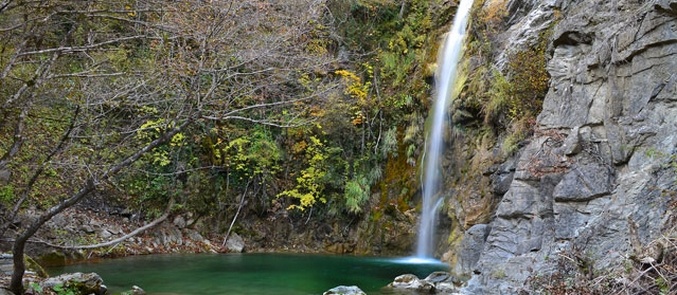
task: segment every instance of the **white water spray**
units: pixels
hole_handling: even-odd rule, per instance
[[[459,60],[468,17],[473,0],[461,0],[450,31],[448,32],[442,47],[438,55],[438,69],[435,82],[435,100],[429,120],[429,133],[426,139],[426,148],[423,161],[422,185],[423,199],[422,209],[418,233],[417,248],[415,256],[421,258],[432,258],[434,250],[434,226],[436,222],[436,212],[443,200],[439,196],[439,177],[441,173],[439,170],[440,158],[442,152],[443,136],[445,125],[446,110],[451,101],[452,89],[455,83],[457,66]]]

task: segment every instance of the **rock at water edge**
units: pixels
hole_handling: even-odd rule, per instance
[[[356,286],[345,286],[341,285],[333,288],[323,293],[323,295],[366,295],[366,293]]]

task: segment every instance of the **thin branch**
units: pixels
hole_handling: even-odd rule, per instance
[[[237,211],[232,220],[228,230],[224,238],[223,242],[221,246],[222,248],[226,246],[227,241],[230,236],[231,231],[242,208],[244,204],[244,202],[249,186],[251,183],[251,178],[247,183],[247,184],[243,193],[241,197]]]
[[[5,169],[7,165],[12,159],[19,151],[25,139],[23,135],[24,124],[28,111],[29,107],[27,104],[22,110],[18,118],[13,136],[14,140],[13,144],[7,151],[0,159],[0,170]]]
[[[18,57],[19,52],[21,52],[26,46],[28,42],[28,38],[24,38],[23,43],[22,41],[20,45],[18,45],[16,49],[15,48],[16,53],[12,55],[7,64],[0,75],[0,79],[4,79],[8,76]]]
[[[147,224],[138,228],[131,232],[123,236],[110,241],[96,244],[84,245],[69,246],[65,245],[58,245],[43,241],[28,241],[30,242],[43,244],[50,247],[61,249],[93,249],[115,245],[139,234],[153,227],[167,219],[175,202],[174,198],[171,198],[169,203],[165,210],[165,212],[159,217]]]
[[[123,17],[119,17],[111,15],[99,14],[88,14],[87,16],[92,18],[96,17],[103,18],[107,18],[113,20],[127,22],[134,24],[141,25],[149,28],[160,29],[158,30],[174,33],[176,33],[177,29],[167,26],[160,25],[147,22],[138,20],[135,20]],[[129,14],[129,11],[125,12]]]
[[[213,116],[203,115],[202,118],[210,120],[223,120],[228,118],[235,119],[242,119],[242,117],[234,116],[235,114],[250,110],[269,107],[278,106],[288,105],[293,103],[305,101],[318,96],[338,86],[334,86],[322,92],[316,93],[312,95],[300,98],[285,101],[281,101],[268,103],[263,103],[255,104],[229,111],[225,113],[220,116]]]
[[[247,117],[239,116],[228,116],[223,118],[219,120],[241,120],[257,124],[265,125],[274,127],[283,128],[294,128],[302,126],[309,124],[316,120],[308,120],[295,124],[283,124],[277,123],[264,119],[260,120]],[[207,117],[203,117],[207,119],[212,119]]]
[[[11,3],[14,0],[5,0],[0,3],[0,13],[4,12]]]
[[[4,223],[0,229],[0,236],[3,236],[6,231],[13,222],[21,207],[30,194],[39,177],[44,171],[47,165],[55,155],[61,152],[64,148],[67,141],[75,126],[75,123],[80,111],[79,105],[75,111],[69,127],[64,134],[57,145],[47,156],[43,162],[33,174],[24,188],[19,199],[15,204]]]
[[[13,245],[12,250],[15,255],[13,259],[14,265],[13,272],[10,284],[10,289],[19,293],[23,289],[22,284],[22,280],[25,270],[25,264],[23,260],[23,254],[25,250],[25,245],[29,238],[33,236],[47,221],[64,210],[76,204],[90,194],[103,181],[107,180],[114,175],[140,158],[145,154],[156,147],[166,143],[175,135],[194,122],[194,120],[200,115],[195,113],[195,116],[188,119],[178,126],[166,132],[156,139],[123,160],[106,171],[98,178],[94,175],[87,179],[80,189],[73,195],[48,209],[41,215],[34,219],[22,233],[17,238]]]
[[[24,82],[23,84],[11,98],[7,99],[3,105],[3,108],[8,108],[13,102],[18,100],[24,93],[26,91],[31,87],[37,88],[45,82],[47,73],[49,73],[52,67],[56,61],[60,56],[60,52],[54,52],[50,58],[50,59],[40,64],[40,65],[34,72],[33,77],[31,81]],[[70,36],[76,28],[74,26],[65,36]],[[13,60],[16,57],[21,56],[21,53],[19,53],[12,57]],[[8,65],[5,70],[8,71],[11,65]],[[35,97],[35,93],[31,93],[31,98]],[[65,37],[62,43],[66,41],[67,37]],[[29,103],[31,100],[29,98]],[[3,71],[3,75],[5,74]]]
[[[82,52],[98,48],[107,45],[119,43],[124,41],[140,39],[148,37],[144,35],[136,35],[134,36],[124,37],[106,41],[85,46],[62,46],[55,48],[51,48],[40,50],[24,52],[18,54],[19,57],[24,56],[40,54],[53,53],[57,52],[63,54],[77,52]]]
[[[71,77],[88,78],[113,77],[120,76],[127,74],[128,73],[123,72],[107,73],[93,73],[93,71],[84,71],[86,72],[82,72],[67,74],[51,75],[47,78],[51,79],[54,78],[69,78]]]

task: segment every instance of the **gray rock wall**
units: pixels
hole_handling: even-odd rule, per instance
[[[520,151],[512,181],[498,206],[495,216],[490,224],[466,231],[465,244],[472,245],[461,254],[455,270],[474,273],[465,292],[471,294],[517,294],[530,276],[547,273],[556,267],[555,257],[583,252],[595,270],[609,271],[619,266],[637,250],[629,244],[631,224],[637,224],[637,238],[644,245],[657,238],[667,226],[673,212],[668,206],[677,190],[675,170],[677,159],[677,0],[647,1],[573,1],[561,0],[536,3],[532,1],[509,1],[509,7],[528,7],[528,12],[518,10],[504,39],[514,43],[526,42],[551,24],[545,16],[561,13],[562,19],[554,25],[548,69],[551,76],[550,88],[537,121],[538,126],[534,136]],[[484,241],[484,230],[489,230]]]

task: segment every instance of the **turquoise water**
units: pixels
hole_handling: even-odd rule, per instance
[[[66,272],[95,272],[102,276],[104,283],[114,294],[130,289],[133,284],[142,288],[149,294],[180,294],[184,295],[211,294],[247,294],[251,295],[276,294],[299,295],[320,294],[338,285],[357,285],[368,294],[381,294],[379,290],[400,274],[411,273],[423,278],[433,271],[448,270],[447,265],[432,260],[418,261],[402,258],[394,258],[277,254],[193,254],[189,255],[159,255],[139,256],[107,260],[97,263],[79,264],[49,269],[50,275],[56,275]]]

